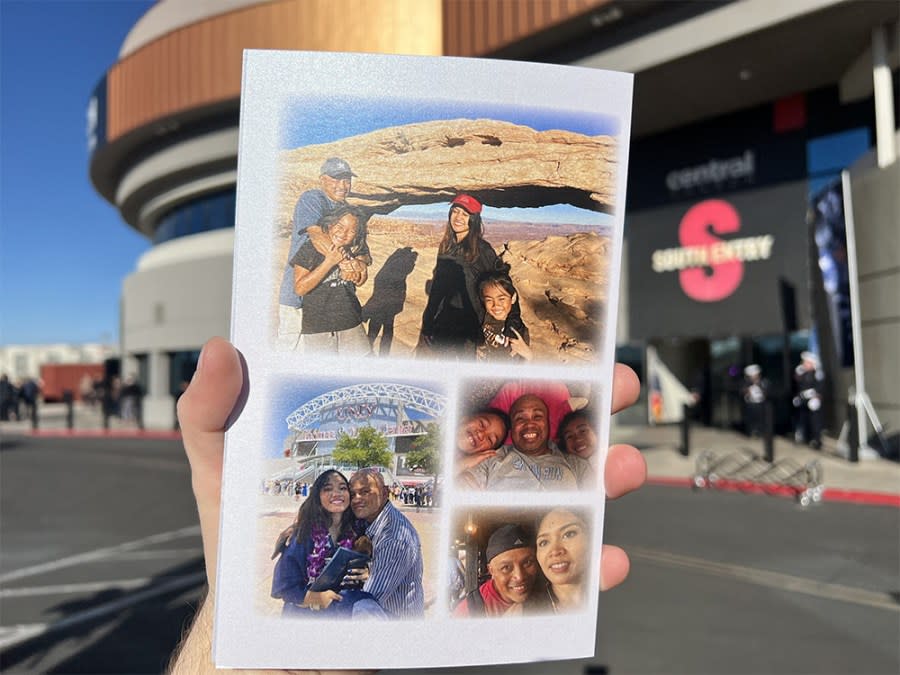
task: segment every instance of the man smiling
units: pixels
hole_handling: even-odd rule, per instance
[[[277,343],[280,349],[290,350],[299,349],[302,320],[303,297],[297,295],[294,289],[294,266],[291,262],[304,243],[310,238],[314,242],[319,241],[321,246],[329,247],[333,244],[323,233],[318,224],[323,217],[345,204],[351,189],[353,173],[348,162],[340,157],[331,157],[324,162],[320,170],[319,188],[308,190],[301,194],[294,209],[289,250],[279,293],[279,321],[277,335]],[[367,266],[372,263],[366,244],[356,258],[342,262],[340,267],[341,277],[358,285],[364,283],[368,275]]]
[[[424,614],[423,563],[420,541],[416,531],[408,519],[388,501],[388,491],[381,473],[373,469],[362,469],[351,476],[350,482],[351,506],[354,516],[367,522],[366,535],[371,539],[373,548],[373,562],[369,578],[362,589],[373,595],[383,610],[392,618],[420,617]]]
[[[487,567],[491,577],[478,588],[468,593],[454,610],[454,617],[475,617],[484,616],[495,617],[521,614],[531,594],[538,576],[538,565],[535,555],[534,538],[516,524],[506,524],[496,529],[489,539],[485,556],[488,560]]]
[[[510,409],[511,428],[510,432],[511,444],[502,446],[494,456],[482,462],[463,473],[461,477],[465,484],[478,489],[527,490],[550,491],[594,487],[594,473],[589,463],[580,457],[562,453],[550,440],[550,426],[547,406],[539,396],[532,394],[525,394],[515,401]]]

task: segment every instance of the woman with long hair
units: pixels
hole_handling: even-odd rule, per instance
[[[452,201],[444,234],[440,243],[427,304],[423,314],[418,348],[423,353],[433,348],[463,357],[474,356],[476,347],[483,342],[482,326],[484,315],[478,284],[481,276],[505,267],[490,244],[483,239],[482,204],[470,195],[460,194]]]
[[[271,595],[284,601],[283,615],[300,614],[310,611],[349,615],[356,601],[365,600],[370,614],[374,597],[359,590],[325,591],[317,592],[309,589],[313,581],[322,573],[327,561],[339,547],[353,548],[358,537],[354,517],[350,508],[350,492],[348,480],[337,470],[327,470],[317,477],[282,543],[283,533],[275,550],[281,552],[274,571]]]
[[[576,611],[583,606],[587,588],[590,551],[590,539],[588,527],[585,517],[576,510],[565,508],[556,508],[544,515],[538,522],[536,538],[536,556],[540,567],[547,581],[546,592],[554,613]]]

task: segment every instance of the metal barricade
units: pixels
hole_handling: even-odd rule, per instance
[[[804,507],[821,502],[824,490],[822,465],[818,459],[801,464],[790,458],[769,462],[757,453],[743,447],[736,451],[717,454],[707,449],[697,457],[692,484],[693,489],[726,489],[751,492],[792,496]]]

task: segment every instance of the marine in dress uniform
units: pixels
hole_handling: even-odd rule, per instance
[[[821,445],[821,435],[823,424],[822,395],[824,376],[819,359],[814,353],[806,351],[801,354],[801,364],[795,368],[794,377],[796,394],[793,399],[793,404],[795,411],[795,441],[799,443],[807,443],[812,447],[818,449]]]
[[[744,370],[744,381],[741,389],[744,405],[744,432],[751,436],[760,436],[764,434],[765,414],[765,407],[768,396],[769,382],[762,377],[760,365],[750,364]]]

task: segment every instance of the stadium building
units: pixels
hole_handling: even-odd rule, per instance
[[[738,369],[751,361],[762,363],[780,398],[789,395],[789,375],[800,349],[816,348],[830,376],[832,428],[839,423],[854,375],[847,288],[858,285],[861,301],[858,314],[866,390],[881,421],[892,428],[900,427],[900,308],[895,290],[900,282],[900,165],[897,161],[898,2],[836,0],[737,0],[722,2],[587,0],[382,0],[228,0],[196,2],[161,0],[132,28],[114,63],[97,84],[88,109],[91,180],[99,193],[118,208],[125,222],[155,243],[122,284],[121,347],[126,370],[138,372],[148,393],[144,414],[148,425],[171,426],[174,398],[193,371],[201,344],[211,335],[228,333],[229,323],[241,55],[244,48],[324,50],[512,58],[629,71],[636,75],[619,334],[620,356],[642,369],[645,348],[652,345],[682,382],[702,376],[710,405],[708,422],[725,426],[733,424],[732,404]],[[846,257],[841,227],[823,229],[820,216],[846,196],[834,185],[847,168],[856,236],[855,271],[841,267]],[[716,255],[698,260],[697,246]]]
[[[434,477],[418,476],[406,463],[406,455],[415,439],[428,433],[429,425],[440,423],[446,407],[446,396],[412,385],[385,382],[357,384],[336,389],[322,394],[304,403],[288,415],[285,421],[288,431],[283,444],[283,455],[293,460],[288,466],[269,477],[269,483],[312,483],[316,476],[327,468],[342,468],[349,476],[356,467],[337,465],[331,457],[341,435],[355,437],[362,428],[371,428],[386,439],[393,461],[388,468],[387,484],[403,483],[413,485],[430,480]]]

